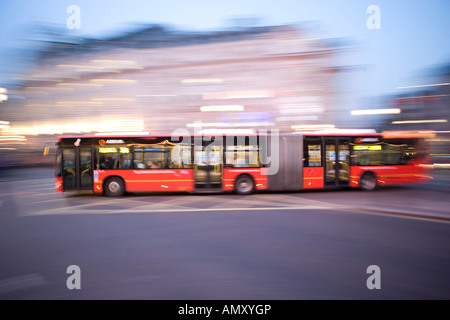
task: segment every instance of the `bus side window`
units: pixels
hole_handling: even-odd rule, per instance
[[[305,141],[304,148],[304,167],[321,167],[322,165],[321,149],[321,144],[311,141]]]
[[[106,154],[101,154],[100,153],[98,165],[99,163],[99,169],[107,169],[105,170],[112,169],[116,169],[118,168],[119,158],[118,160],[119,156],[118,153],[108,153]]]
[[[169,168],[175,169],[180,168],[191,168],[191,146],[187,145],[184,145],[178,144],[174,146],[172,147],[174,148],[170,148],[170,154],[167,155],[167,160]]]
[[[131,162],[132,154],[130,153],[121,153],[120,155],[119,168],[122,169],[130,169],[131,167]]]

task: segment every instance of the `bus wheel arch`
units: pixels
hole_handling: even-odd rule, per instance
[[[377,188],[377,179],[375,173],[371,171],[367,171],[363,173],[360,178],[359,185],[360,189],[366,191],[371,191]]]
[[[104,181],[103,186],[104,193],[108,196],[113,197],[118,197],[124,195],[126,190],[124,181],[121,177],[117,176],[110,176]]]
[[[251,175],[243,173],[245,174],[241,174],[235,179],[234,188],[235,193],[242,195],[248,195],[253,193],[255,189],[255,181],[254,179]]]

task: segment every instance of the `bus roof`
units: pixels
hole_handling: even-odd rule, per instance
[[[344,137],[350,137],[369,136],[376,136],[378,137],[382,135],[379,133],[350,133],[334,132],[336,133],[330,132],[325,133],[311,132],[303,132],[301,133],[296,133],[294,134],[305,136],[314,136],[333,137],[339,136]]]
[[[183,136],[183,134],[174,135],[172,134],[141,134],[143,135],[137,134],[105,134],[85,135],[79,134],[81,135],[61,135],[57,136],[57,141],[60,141],[62,139],[72,139],[81,138],[79,139],[86,138],[84,139],[91,138],[137,138],[156,137],[154,138],[163,137],[172,137],[172,136],[176,137]],[[250,133],[246,134],[242,133],[230,133],[218,134],[220,133],[212,134],[208,134],[189,134],[188,136],[192,137],[199,136],[199,137],[204,136],[212,136],[210,137],[219,136],[268,136],[264,133]]]
[[[314,136],[335,137],[339,136],[346,137],[371,136],[382,137],[387,139],[428,138],[433,138],[436,134],[431,131],[385,131],[381,133],[373,132],[366,130],[349,130],[347,131],[343,130],[329,131],[296,132],[290,134],[306,136]],[[93,138],[131,138],[172,137],[172,134],[129,134],[126,133],[122,134],[109,134],[65,135],[57,136],[57,141],[61,141],[62,139]],[[225,133],[209,134],[203,133],[205,134],[190,134],[189,137],[204,136],[267,136],[267,133]],[[282,135],[291,135],[289,134],[279,134]],[[183,136],[182,134],[174,136]]]

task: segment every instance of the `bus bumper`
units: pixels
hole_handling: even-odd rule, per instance
[[[55,180],[55,192],[63,192],[62,185],[62,177],[56,177]]]

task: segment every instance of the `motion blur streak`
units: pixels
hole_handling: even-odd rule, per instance
[[[0,299],[379,299],[450,299],[450,44],[448,40],[450,1],[277,0],[115,1],[34,1],[1,1],[0,31]],[[81,267],[82,290],[69,290],[66,286],[68,265]],[[380,265],[382,290],[367,290],[367,266]],[[237,145],[219,144],[224,135]],[[268,172],[276,162],[276,173]]]

